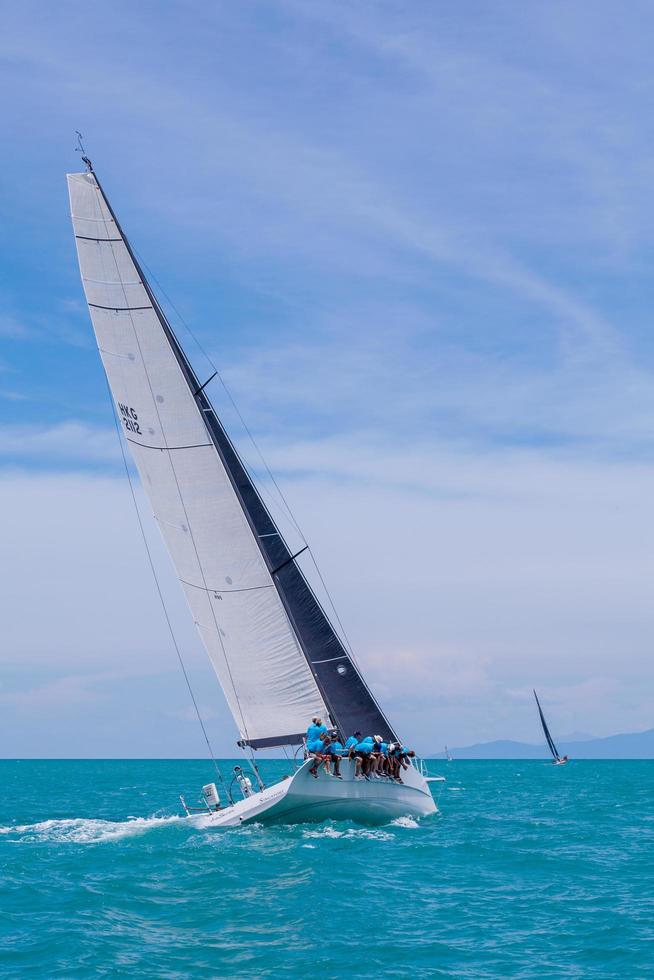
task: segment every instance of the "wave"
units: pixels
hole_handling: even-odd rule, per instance
[[[122,839],[143,834],[154,829],[177,823],[188,818],[177,816],[158,817],[154,816],[145,818],[131,817],[123,821],[114,821],[86,818],[52,819],[30,824],[10,826],[0,826],[0,834],[16,837],[14,842],[19,843],[45,842],[91,844]]]
[[[170,816],[131,817],[121,821],[87,818],[50,819],[30,824],[0,826],[0,834],[9,843],[59,843],[92,844],[101,843],[139,836],[156,829],[181,824],[199,831],[211,826],[208,816],[201,814],[189,817],[176,815]],[[302,829],[302,838],[351,838],[386,840],[392,839],[392,834],[382,828],[347,828],[339,829],[329,825]],[[387,827],[415,829],[420,825],[413,817],[403,816],[392,821]],[[259,831],[262,825],[252,824],[245,827],[233,828],[239,831],[239,837]]]
[[[379,840],[392,840],[394,836],[390,833],[381,829],[361,828],[356,828],[338,829],[328,825],[322,827],[310,830],[306,829],[302,831],[302,837],[312,839],[322,839],[329,838],[333,839],[344,838],[374,839]]]
[[[391,821],[391,826],[401,827],[408,829],[419,829],[419,824],[415,818],[408,816],[402,816]]]

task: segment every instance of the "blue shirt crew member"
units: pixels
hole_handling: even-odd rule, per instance
[[[392,777],[399,781],[400,761],[403,751],[401,743],[397,742],[391,742],[388,747],[389,772]]]
[[[406,747],[401,747],[398,759],[399,764],[398,767],[398,781],[402,781],[399,775],[399,771],[400,767],[405,770],[409,768],[412,759],[415,758],[415,751],[411,749],[407,749]]]
[[[372,737],[369,736],[354,745],[355,769],[355,778],[368,777],[370,766],[370,758],[373,748],[374,742]]]
[[[318,775],[318,767],[323,764],[327,773],[330,774],[329,762],[330,760],[329,748],[331,741],[329,734],[325,731],[319,739],[308,744],[307,747],[314,755],[314,760],[313,764],[309,769],[310,774],[316,778]]]
[[[380,745],[380,752],[382,757],[380,762],[378,765],[378,772],[385,776],[390,775],[390,770],[388,752],[389,744],[383,740]]]
[[[355,731],[345,742],[345,748],[348,758],[352,759],[355,758],[356,750],[356,746],[361,739],[361,734],[359,731]]]
[[[372,753],[370,759],[370,764],[369,771],[373,776],[377,776],[381,769],[382,761],[383,761],[381,752],[382,738],[379,734],[373,737],[373,742]]]
[[[340,765],[341,757],[344,751],[344,748],[341,742],[336,738],[328,747],[326,750],[334,766],[334,775],[341,780]]]
[[[327,727],[323,724],[322,720],[318,715],[312,719],[312,724],[307,728],[306,739],[307,749],[310,751],[316,751],[310,746],[319,740],[320,736],[323,732],[327,732]]]

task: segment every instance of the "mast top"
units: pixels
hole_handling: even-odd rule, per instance
[[[93,167],[92,162],[86,153],[83,143],[83,137],[80,131],[76,131],[78,145],[75,151],[81,153],[81,158],[85,165],[88,173],[93,173]]]

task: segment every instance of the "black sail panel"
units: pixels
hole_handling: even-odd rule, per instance
[[[241,500],[245,512],[256,534],[283,603],[331,716],[332,722],[344,737],[357,730],[364,734],[379,734],[386,740],[397,740],[396,735],[334,629],[321,605],[289,550],[206,395],[198,394],[213,439]]]

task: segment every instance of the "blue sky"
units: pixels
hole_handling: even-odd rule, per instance
[[[73,130],[83,131],[88,152],[135,247],[223,373],[315,550],[359,660],[401,732],[422,750],[495,737],[538,738],[530,688],[539,687],[555,732],[632,730],[654,726],[654,669],[652,662],[654,347],[651,340],[654,143],[652,133],[651,6],[635,3],[351,3],[278,0],[273,3],[22,3],[4,11],[0,42],[2,118],[0,330],[0,455],[3,534],[2,753],[13,755],[201,755],[202,745],[156,601],[120,466],[107,395],[80,287],[63,175],[80,167]],[[150,530],[174,618],[218,751],[229,752],[236,737],[160,547]],[[238,440],[243,433],[216,382],[210,392]],[[208,364],[179,324],[180,336],[203,375]]]

